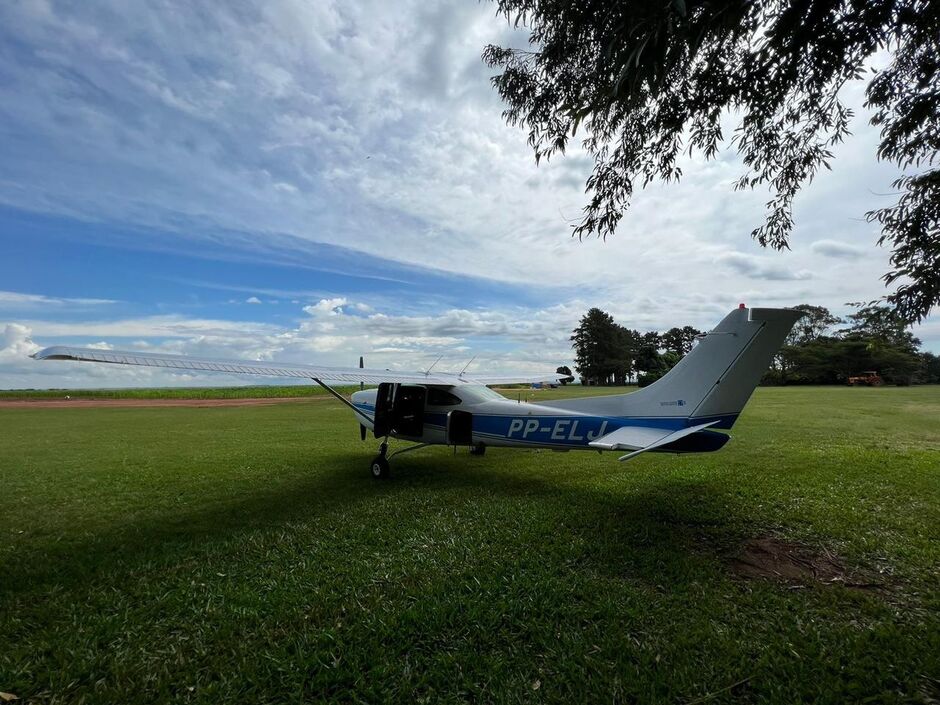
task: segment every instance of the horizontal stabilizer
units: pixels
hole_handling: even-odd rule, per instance
[[[667,445],[717,424],[719,420],[680,429],[672,432],[666,429],[645,427],[624,426],[588,444],[592,447],[603,450],[629,450],[634,451],[619,458],[620,462],[626,460],[642,453]]]
[[[669,429],[633,426],[624,426],[589,443],[590,447],[605,450],[616,450],[644,448],[673,433]]]

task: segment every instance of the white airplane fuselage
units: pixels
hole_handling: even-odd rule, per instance
[[[390,432],[390,437],[428,444],[454,444],[447,435],[448,413],[456,411],[472,414],[472,439],[463,445],[502,447],[533,447],[557,450],[597,450],[588,444],[624,426],[677,431],[693,424],[686,416],[625,417],[613,415],[600,415],[553,407],[550,401],[543,403],[531,403],[510,400],[485,386],[464,385],[459,387],[437,388],[437,393],[446,392],[448,404],[426,404],[423,414],[423,433],[419,436]],[[357,391],[352,396],[352,404],[368,418],[374,416],[377,389]],[[727,435],[710,433],[697,451],[716,449],[715,435],[722,446]],[[734,414],[710,419],[718,422],[711,428],[730,428],[738,414]],[[359,421],[370,430],[374,430],[372,422],[360,416]]]

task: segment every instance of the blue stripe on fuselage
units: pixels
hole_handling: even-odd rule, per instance
[[[629,418],[602,416],[564,415],[524,415],[478,414],[473,415],[473,432],[480,435],[546,446],[586,446],[592,441],[625,426],[632,427],[658,428],[668,432],[714,421],[718,422],[712,428],[726,429],[731,427],[737,418],[737,414],[693,418],[683,417],[645,417]],[[439,412],[425,412],[423,424],[441,429],[446,427],[447,414]],[[359,403],[357,407],[370,414],[374,412],[374,405]]]
[[[660,429],[667,432],[717,420],[720,425],[733,423],[733,419],[720,417],[690,419],[683,417],[639,418],[628,418],[597,416],[534,416],[473,415],[473,433],[548,446],[586,446],[591,442],[622,427],[639,427]]]

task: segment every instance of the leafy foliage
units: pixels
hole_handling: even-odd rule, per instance
[[[774,361],[774,367],[765,377],[765,383],[784,384],[844,384],[848,378],[869,370],[875,371],[889,384],[940,383],[940,377],[932,373],[931,361],[936,357],[928,352],[917,352],[921,342],[914,337],[897,311],[885,306],[870,306],[855,304],[857,310],[844,321],[834,316],[824,307],[802,305],[794,307],[807,313],[797,324]],[[833,331],[833,326],[848,322],[849,328]]]
[[[920,345],[920,340],[914,337],[901,316],[895,311],[883,306],[866,306],[862,304],[855,304],[858,310],[847,318],[852,324],[850,328],[843,332],[844,336],[853,339],[866,339],[870,341],[875,341],[895,347],[907,353],[913,354]]]
[[[887,306],[856,303],[856,312],[844,319],[834,316],[826,307],[803,304],[792,307],[807,314],[797,322],[764,378],[764,384],[845,384],[849,378],[870,370],[876,371],[888,384],[940,383],[940,358],[929,352],[919,352],[921,341],[914,336],[898,311]],[[593,307],[585,315],[571,337],[576,355],[576,368],[585,384],[623,384],[635,376],[637,384],[642,387],[653,383],[673,368],[690,349],[701,332],[691,326],[675,327],[661,334],[655,331],[643,333],[623,327],[609,314]],[[835,330],[835,326],[848,323],[848,328]]]
[[[576,356],[576,368],[585,384],[624,384],[636,374],[638,385],[644,386],[653,382],[672,368],[691,347],[699,331],[689,326],[674,328],[664,334],[653,331],[642,333],[616,323],[611,315],[597,308],[591,308],[582,319],[571,337]]]
[[[843,320],[835,316],[825,307],[802,304],[793,307],[793,309],[803,312],[804,316],[797,321],[786,340],[787,345],[799,345],[809,343],[821,337],[834,326],[843,323]]]
[[[575,367],[586,384],[624,384],[626,379],[633,372],[633,359],[639,335],[636,331],[631,331],[615,323],[611,315],[597,308],[592,308],[585,314],[571,337],[576,356]]]
[[[681,328],[675,327],[670,329],[661,335],[661,347],[666,351],[680,357],[688,353],[692,348],[698,336],[702,335],[702,331],[700,331],[691,326],[685,326]]]
[[[587,129],[582,145],[595,159],[586,187],[590,198],[575,235],[613,235],[638,183],[642,187],[655,180],[676,181],[682,176],[676,158],[685,151],[714,158],[726,140],[721,121],[731,113],[739,122],[731,140],[747,170],[735,184],[738,189],[766,187],[770,190],[765,222],[751,233],[763,246],[788,248],[794,196],[832,159],[832,147],[847,137],[852,113],[838,98],[846,82],[862,78],[872,55],[888,50],[891,64],[868,83],[867,103],[882,131],[877,155],[906,169],[927,167],[924,173],[903,176],[895,185],[904,193],[896,205],[867,214],[884,227],[881,243],[891,243],[893,270],[885,275],[886,284],[900,283],[890,299],[905,320],[921,320],[940,299],[940,174],[932,165],[940,143],[940,93],[937,74],[940,51],[940,3],[923,0],[777,0],[759,3],[745,0],[666,0],[658,3],[606,0],[498,0],[498,12],[516,25],[530,27],[529,50],[488,46],[482,55],[487,64],[502,70],[492,81],[507,106],[503,116],[512,125],[525,127],[537,162],[563,151],[582,125]]]

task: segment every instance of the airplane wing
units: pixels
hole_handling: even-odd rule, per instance
[[[553,381],[563,376],[555,374],[536,376],[492,377],[496,381],[488,382],[482,377],[442,373],[404,372],[363,368],[347,368],[313,365],[257,361],[233,360],[172,355],[134,351],[124,351],[82,348],[66,346],[54,346],[42,350],[30,356],[38,360],[67,360],[141,366],[192,371],[204,371],[254,375],[270,377],[288,377],[338,382],[376,384],[384,382],[452,386],[467,384],[522,383],[532,381]]]
[[[643,453],[674,442],[680,439],[719,423],[719,420],[706,423],[673,431],[667,429],[632,426],[624,426],[589,443],[593,447],[604,450],[629,450],[633,451],[618,458],[619,461],[624,461]]]

